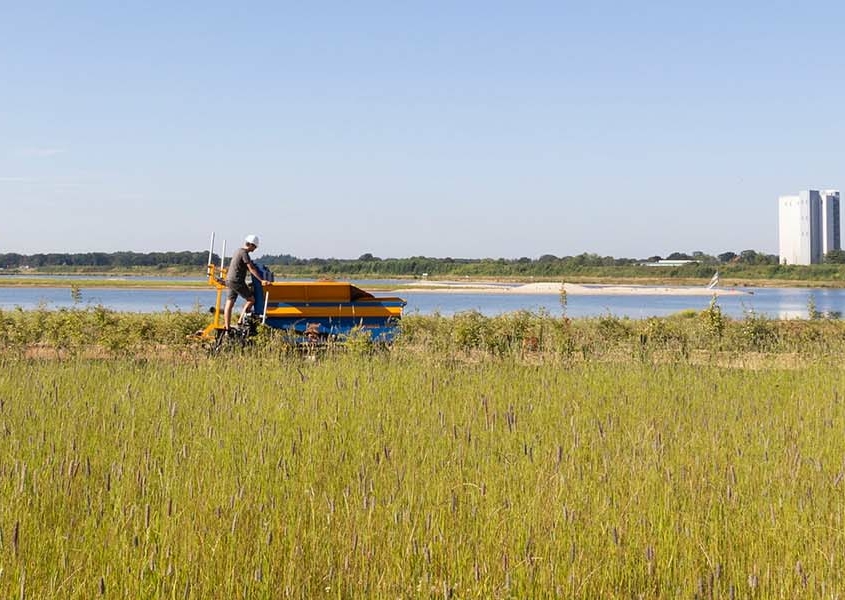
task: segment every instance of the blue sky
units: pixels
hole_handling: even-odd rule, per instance
[[[232,248],[248,232],[262,236],[261,253],[319,257],[356,257],[366,252],[383,257],[511,257],[595,253],[627,258],[674,252],[777,251],[777,196],[808,188],[845,188],[843,2],[592,2],[261,3],[5,2],[0,28],[0,252],[43,252],[203,250],[212,230]]]

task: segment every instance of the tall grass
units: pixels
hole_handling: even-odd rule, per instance
[[[626,319],[609,314],[594,318],[572,319],[524,311],[489,317],[473,310],[448,317],[437,315],[409,315],[403,319],[396,347],[404,351],[433,352],[442,357],[515,357],[557,362],[584,359],[693,360],[700,362],[733,355],[747,357],[750,353],[770,356],[792,355],[813,360],[819,356],[835,356],[845,354],[845,321],[818,317],[807,320],[776,321],[749,311],[741,320],[726,317],[715,302],[702,312],[686,311],[673,316],[642,319]],[[171,311],[156,314],[119,313],[99,306],[53,310],[0,310],[0,354],[52,354],[62,357],[79,355],[116,356],[142,356],[165,350],[197,354],[198,340],[193,334],[206,326],[211,318],[208,313]],[[283,353],[290,349],[283,334],[269,328],[261,332],[255,344],[261,354]],[[354,336],[351,346],[357,351],[369,347],[363,336]]]
[[[63,356],[95,351],[112,355],[135,354],[164,346],[179,348],[194,344],[193,334],[210,323],[210,314],[197,311],[186,312],[168,311],[153,314],[145,313],[121,313],[99,306],[97,307],[28,310],[19,309],[0,311],[0,349],[6,353],[23,353],[32,349],[52,350],[57,354]]]
[[[606,316],[578,321],[525,312],[491,318],[471,311],[453,317],[407,316],[397,344],[381,353],[357,337],[339,353],[330,348],[316,361],[304,360],[271,331],[262,331],[254,348],[210,358],[190,335],[209,321],[204,313],[122,314],[100,308],[0,312],[0,598],[180,597],[645,597],[839,597],[843,582],[845,453],[842,368],[845,324],[834,320],[774,321],[751,314],[737,321],[725,318],[715,303],[703,312],[639,321]]]
[[[471,310],[451,317],[411,315],[403,319],[400,347],[421,349],[444,355],[457,356],[480,355],[496,357],[516,357],[550,361],[570,361],[580,359],[622,359],[711,362],[731,357],[746,358],[752,355],[771,358],[789,356],[814,360],[821,356],[831,357],[845,355],[845,322],[823,318],[808,320],[773,320],[751,312],[741,319],[731,319],[723,315],[716,304],[700,312],[685,312],[671,317],[640,319],[620,318],[610,314],[595,318],[571,319],[554,317],[541,313],[520,312],[490,317]]]
[[[233,354],[214,359],[83,358],[47,359],[0,357],[0,598],[181,597],[468,597],[475,598],[576,597],[837,597],[845,589],[844,448],[843,370],[830,359],[792,369],[728,369],[679,361],[668,364],[642,360],[549,362],[439,354],[417,348],[416,352],[330,354],[312,363],[289,354]]]

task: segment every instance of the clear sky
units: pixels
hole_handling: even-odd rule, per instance
[[[749,249],[777,253],[777,197],[810,188],[845,188],[845,3],[838,1],[714,1],[396,2],[16,2],[0,0],[0,253],[204,250],[212,230],[232,248],[249,232],[261,235],[260,254],[353,258],[367,252],[382,257],[531,257],[588,253],[635,258],[698,250],[712,254]]]

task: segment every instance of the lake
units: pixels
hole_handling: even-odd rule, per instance
[[[0,288],[0,310],[47,308],[51,309],[94,306],[101,306],[121,312],[146,312],[206,310],[215,303],[216,293],[211,289],[147,289],[83,287],[79,301],[75,303],[68,287]],[[817,311],[835,316],[845,314],[845,289],[799,288],[747,288],[754,294],[720,296],[717,301],[724,314],[734,318],[741,318],[750,312],[776,319],[807,318],[811,301]],[[475,310],[489,316],[518,310],[543,311],[559,316],[564,313],[558,294],[531,295],[486,293],[450,293],[431,291],[402,290],[396,294],[407,300],[406,313],[451,315],[462,311]],[[653,316],[665,316],[685,310],[705,310],[712,298],[708,296],[637,295],[577,295],[569,294],[564,314],[573,317],[595,317],[605,315],[641,319]],[[368,285],[399,282],[363,280],[354,282],[365,289]],[[387,290],[374,295],[395,295]],[[238,307],[244,302],[239,300]]]

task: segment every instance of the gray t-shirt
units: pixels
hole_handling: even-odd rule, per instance
[[[241,284],[245,283],[246,276],[249,265],[253,264],[249,253],[245,248],[241,247],[233,254],[227,273],[227,282]]]

